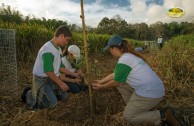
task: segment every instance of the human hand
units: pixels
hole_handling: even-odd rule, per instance
[[[76,83],[80,83],[81,81],[81,79],[79,78],[75,78],[74,81]]]
[[[94,80],[94,84],[95,83],[103,84],[102,80]]]
[[[93,89],[101,89],[102,87],[103,86],[99,83],[92,83]]]
[[[79,73],[74,73],[74,75],[76,78],[80,78]]]
[[[68,85],[64,84],[66,83],[61,83],[59,87],[64,91],[68,91],[69,89]]]
[[[77,72],[80,77],[84,76],[83,71],[82,73],[81,69],[77,70],[76,72],[76,74]]]

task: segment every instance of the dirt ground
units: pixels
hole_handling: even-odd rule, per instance
[[[25,104],[21,102],[20,95],[23,87],[27,85],[31,85],[32,76],[31,73],[33,64],[29,64],[22,67],[19,65],[18,78],[18,93],[6,94],[2,86],[0,89],[0,125],[3,126],[57,126],[128,126],[132,126],[132,124],[128,124],[124,119],[120,118],[121,113],[125,106],[122,98],[119,92],[114,88],[94,91],[92,96],[93,108],[94,112],[92,117],[91,115],[90,108],[90,96],[88,92],[85,92],[77,94],[73,94],[69,93],[69,98],[67,102],[59,102],[55,107],[41,110],[30,110]],[[190,100],[184,97],[180,97],[178,101],[171,96],[169,90],[165,99],[157,106],[158,108],[170,106],[170,107],[174,107],[177,113],[177,117],[183,122],[185,126],[194,126],[194,101]],[[99,56],[91,57],[91,71],[86,80],[90,83],[95,79],[104,77],[113,71],[117,60],[111,56],[103,55]],[[150,126],[152,125],[146,124],[141,124],[144,126]],[[95,59],[99,62],[95,64]],[[150,58],[148,55],[148,59]]]

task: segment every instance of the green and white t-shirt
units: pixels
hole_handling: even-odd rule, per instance
[[[76,62],[72,62],[71,60],[68,60],[67,56],[63,56],[62,59],[62,63],[65,68],[72,72],[74,72],[79,69],[80,69],[80,59],[76,59]]]
[[[159,98],[165,95],[165,91],[163,83],[161,80],[151,68],[140,58],[132,54],[128,53],[124,53],[119,59],[119,60],[114,71],[114,80],[121,83],[126,83],[133,88],[134,88],[136,94],[143,97],[154,98]]]
[[[60,74],[59,70],[62,65],[61,60],[62,52],[60,47],[55,47],[52,42],[48,41],[50,42],[45,43],[41,48],[38,53],[35,63],[34,67],[33,68],[33,74],[39,76],[43,77],[47,77],[46,72],[54,72],[56,76],[59,76]]]
[[[65,55],[63,58],[62,56],[62,62],[65,68],[72,72],[75,72],[76,70],[76,69],[72,67],[71,63],[69,61]]]

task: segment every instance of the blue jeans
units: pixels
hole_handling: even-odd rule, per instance
[[[87,90],[87,86],[83,84],[79,84],[71,82],[65,82],[69,87],[70,92],[72,92],[74,94],[82,92]]]
[[[72,92],[74,94],[86,91],[88,88],[86,85],[80,83],[66,82],[65,82],[69,87],[70,92]],[[76,78],[70,75],[66,75],[66,77],[74,79]]]
[[[67,100],[67,92],[62,91],[54,82],[47,77],[42,77],[34,76],[33,80],[33,84],[32,91],[30,89],[27,93],[26,98],[27,103],[32,109],[37,108],[44,108],[51,107],[57,104],[57,101],[60,100],[64,101]]]
[[[49,84],[46,84],[45,87],[42,102],[41,108],[44,107],[42,108],[49,107],[56,105],[57,101],[57,98],[52,88]]]

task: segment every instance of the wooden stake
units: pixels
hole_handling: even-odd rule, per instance
[[[85,27],[85,22],[84,11],[83,4],[83,0],[81,0],[81,12],[82,24],[82,28],[84,40],[84,51],[85,55],[86,67],[86,72],[89,73],[89,69],[88,58],[88,48],[87,39]]]
[[[84,51],[85,55],[86,69],[86,75],[89,76],[89,71],[88,56],[88,48],[87,39],[85,27],[85,18],[84,13],[83,0],[79,0],[81,1],[81,14],[80,18],[82,19],[82,28],[84,40]],[[92,97],[93,97],[91,84],[88,85],[89,91],[90,106],[90,112],[92,121],[94,124],[94,115],[93,106]]]

